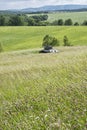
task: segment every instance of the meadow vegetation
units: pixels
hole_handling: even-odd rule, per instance
[[[61,26],[48,26],[34,27],[36,26],[30,27],[25,26],[21,27],[0,27],[0,53],[0,69],[0,130],[87,130],[87,28],[83,26],[73,27],[69,26],[65,27],[65,26],[59,27]],[[44,54],[38,53],[41,49],[42,45],[46,45],[46,39],[50,44],[50,39],[54,41],[52,45],[59,42],[60,46],[55,48],[59,50],[59,53],[52,54],[48,53],[49,54]],[[74,46],[67,47],[67,45],[72,45]],[[45,40],[42,39],[45,38]]]
[[[76,46],[72,47],[57,47],[61,52],[54,54],[40,54],[35,52],[38,51],[34,49],[30,50],[19,51],[9,52],[5,52],[0,54],[0,130],[87,130],[87,46]],[[20,36],[21,31],[13,34],[14,36],[19,34]],[[7,30],[7,34],[11,35],[14,33],[10,34]],[[14,32],[18,29],[15,27]],[[9,28],[5,28],[5,34],[7,29]],[[22,27],[18,30],[23,29]]]
[[[49,23],[48,26],[51,22],[53,26],[54,25],[61,25],[60,22],[60,20],[62,20],[61,24],[62,22],[62,25],[66,25],[66,20],[71,19],[72,20],[71,25],[83,25],[81,24],[87,25],[85,22],[86,21],[87,23],[87,12],[74,12],[70,11],[72,12],[60,11],[62,12],[51,12],[39,14],[38,13],[36,14],[27,14],[28,18],[30,15],[30,17],[36,15],[36,16],[43,15],[48,15],[47,23],[48,22]]]
[[[48,26],[44,27],[46,26],[37,27],[39,26],[35,27],[30,27],[25,26],[21,27],[0,27],[0,42],[2,43],[4,51],[9,51],[16,50],[27,49],[38,48],[42,47],[42,42],[45,35],[49,35],[54,37],[58,39],[56,40],[59,40],[60,45],[61,45],[65,44],[63,42],[63,37],[66,35],[68,37],[69,41],[74,47],[75,44],[75,46],[79,45],[83,46],[81,45],[87,45],[87,28],[84,26],[79,26],[68,27],[62,26],[64,27],[56,26],[57,27],[53,26]]]
[[[71,25],[75,26],[73,25],[77,26],[82,25],[87,26],[87,16],[86,18],[87,12],[77,12],[79,11],[75,12],[69,11],[70,12],[62,11],[60,12],[46,12],[48,13],[44,12],[44,13],[39,12],[36,14],[37,13],[28,14],[17,12],[12,14],[10,13],[4,14],[6,13],[0,13],[0,26],[53,26],[51,25],[58,26],[63,25],[68,26],[66,25],[73,26]]]
[[[74,23],[77,22],[80,24],[85,20],[87,20],[87,12],[51,12],[53,13],[48,13],[48,21],[51,22],[55,21],[56,20],[61,19],[65,20],[71,18]]]

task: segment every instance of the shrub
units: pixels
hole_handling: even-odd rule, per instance
[[[63,19],[59,19],[58,21],[58,25],[62,26],[64,24]]]
[[[51,25],[57,26],[58,25],[58,21],[56,20],[52,22]]]
[[[64,36],[63,40],[64,44],[64,46],[71,46],[71,44],[68,39],[67,36]]]
[[[0,45],[0,52],[3,52],[3,46],[1,42]]]
[[[86,25],[87,27],[87,21],[85,20],[82,24],[82,25]]]
[[[76,22],[75,21],[74,26],[79,26],[79,24],[80,23]]]
[[[71,19],[67,19],[66,21],[65,19],[65,25],[69,26],[72,25],[73,25],[73,23]]]

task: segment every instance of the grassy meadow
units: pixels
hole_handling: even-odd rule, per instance
[[[51,20],[51,22],[55,20],[61,19],[65,20],[71,18],[74,23],[77,22],[80,24],[82,24],[84,20],[87,20],[87,12],[51,12],[53,13],[48,13],[48,21],[50,22]]]
[[[87,45],[87,28],[84,26],[77,26],[79,27],[72,26],[68,27],[62,26],[64,27],[54,26],[45,26],[43,27],[0,27],[0,41],[3,45],[4,52],[5,51],[9,51],[25,49],[39,48],[42,47],[42,41],[44,36],[48,34],[53,36],[57,38],[60,42],[60,45],[63,45],[63,39],[64,35],[66,35],[73,46],[74,45]]]
[[[87,27],[83,26],[74,27],[76,26],[65,27],[49,26],[45,27],[0,27],[0,41],[3,45],[4,52],[0,53],[0,130],[87,130]],[[42,54],[38,52],[42,46],[42,38],[47,34],[54,36],[60,41],[60,46],[55,48],[59,49],[59,53],[51,54],[53,53],[47,54]],[[74,46],[67,47],[63,47],[63,38],[65,34],[73,45]]]
[[[87,130],[87,46],[74,46],[72,47],[59,47],[60,52],[55,54],[46,54],[32,53],[36,50],[35,49],[29,50],[6,52],[0,54],[0,130]],[[17,31],[17,37],[21,32],[21,30],[19,34]],[[10,35],[8,31],[7,30],[7,34],[9,34]],[[17,28],[13,29],[17,30]],[[14,33],[15,37],[16,33]],[[6,33],[6,29],[5,32]]]

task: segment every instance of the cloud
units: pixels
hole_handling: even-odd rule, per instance
[[[85,4],[83,5],[87,4],[87,0],[0,0],[0,10],[3,9],[16,9],[21,8],[19,9],[23,8],[34,7],[38,7],[46,5],[52,5],[67,4]]]

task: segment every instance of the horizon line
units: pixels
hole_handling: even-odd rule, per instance
[[[58,6],[71,5],[78,5],[87,6],[87,3],[86,5],[84,4],[56,4],[52,5],[48,4],[50,5],[46,5],[34,7],[29,7],[25,8],[27,7],[19,8],[12,8],[4,9],[0,9],[0,11],[6,11],[13,10],[17,10],[28,9],[28,8],[32,9],[44,7],[51,6]]]

